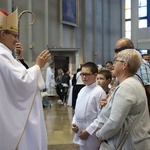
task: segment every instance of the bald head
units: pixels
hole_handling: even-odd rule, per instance
[[[126,38],[122,38],[118,40],[116,44],[115,54],[116,53],[117,53],[125,49],[134,49],[134,45],[132,41],[130,39]]]

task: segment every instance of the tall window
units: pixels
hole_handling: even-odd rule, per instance
[[[150,8],[150,2],[147,0],[138,0],[138,7],[139,11],[138,9],[139,13],[138,15],[139,17],[139,28],[144,28],[150,26],[150,11],[148,11],[149,9],[147,8]],[[131,0],[125,0],[125,35],[127,38],[131,38]]]
[[[125,0],[125,37],[129,38],[130,40],[131,38],[131,0]]]
[[[149,9],[148,8],[150,7],[150,3],[149,0],[139,0],[138,3],[139,1],[138,5],[138,9],[139,21],[139,28],[145,28],[149,26],[150,26],[150,12],[148,11]],[[140,50],[141,54],[147,53],[150,51],[148,50],[144,50],[142,49]]]
[[[138,12],[139,22],[138,26],[139,28],[143,28],[150,27],[150,0],[138,0]],[[125,37],[129,38],[130,40],[131,38],[131,0],[125,0]],[[145,53],[150,53],[150,50],[140,50],[140,51],[142,54]]]
[[[147,0],[139,0],[139,28],[144,28],[148,26],[148,22],[147,9]]]

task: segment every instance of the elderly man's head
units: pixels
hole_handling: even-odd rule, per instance
[[[115,56],[114,57],[118,56],[117,55],[117,53],[118,53],[125,49],[134,49],[134,45],[132,41],[130,39],[126,38],[122,38],[118,40],[116,44],[115,51]]]

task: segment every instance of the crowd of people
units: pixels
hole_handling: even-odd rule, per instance
[[[13,149],[22,150],[47,150],[47,138],[42,105],[41,92],[45,88],[48,96],[59,96],[58,104],[67,105],[68,101],[72,101],[68,104],[74,109],[74,114],[71,127],[74,132],[73,142],[79,145],[81,150],[146,150],[150,150],[150,120],[149,115],[150,99],[150,57],[147,53],[141,56],[138,50],[136,50],[131,40],[126,38],[119,39],[116,43],[114,58],[114,62],[110,61],[106,62],[106,68],[102,67],[99,71],[98,65],[93,62],[83,63],[71,79],[68,68],[63,70],[61,68],[57,70],[57,75],[55,78],[55,62],[50,63],[46,71],[46,80],[44,81],[41,71],[45,64],[50,61],[51,55],[48,50],[43,50],[36,59],[34,66],[29,67],[24,60],[23,53],[23,48],[18,38],[18,8],[13,13],[9,14],[6,12],[0,10],[0,74],[1,88],[0,93],[1,97],[0,114],[0,130],[1,136],[0,145],[0,149],[7,150]],[[20,51],[15,57],[12,55],[15,50]]]
[[[147,92],[147,96],[145,90],[149,91],[150,83],[150,70],[149,55],[145,54],[141,55],[138,50],[135,49],[131,39],[123,38],[117,41],[115,51],[114,58],[114,62],[110,61],[106,62],[106,66],[99,68],[94,62],[89,62],[82,64],[80,68],[78,68],[76,72],[72,78],[68,78],[67,88],[70,88],[68,95],[68,101],[60,100],[62,104],[66,103],[70,106],[75,110],[72,122],[72,129],[75,133],[73,140],[74,143],[79,145],[81,150],[97,150],[112,149],[112,150],[119,149],[128,150],[138,149],[142,149],[147,150],[150,146],[150,136],[149,103],[149,96]],[[60,85],[60,79],[57,85]],[[62,73],[61,77],[64,75]]]
[[[107,99],[107,105],[103,106],[98,114],[90,123],[90,119],[86,119],[88,118],[90,113],[92,115],[91,110],[88,110],[88,107],[94,105],[87,105],[91,102],[88,98],[84,106],[88,112],[84,113],[85,117],[82,117],[81,112],[79,116],[79,108],[84,107],[80,105],[75,109],[75,113],[74,118],[72,124],[72,129],[75,133],[75,138],[76,136],[83,142],[73,141],[80,145],[80,150],[87,150],[94,149],[107,150],[111,149],[114,150],[118,149],[127,150],[125,149],[131,150],[135,150],[133,149],[139,150],[141,149],[148,150],[150,145],[150,128],[149,124],[150,124],[148,107],[146,94],[143,86],[140,81],[137,80],[134,76],[140,67],[142,63],[142,59],[138,51],[134,49],[126,49],[115,55],[113,75],[117,77],[119,84],[112,92]],[[97,137],[94,142],[90,139]],[[81,101],[79,97],[76,102]],[[98,145],[96,145],[97,139],[99,141]],[[84,76],[84,80],[88,78]],[[92,108],[92,112],[96,112]],[[95,145],[91,144],[95,142]],[[85,70],[83,70],[83,75]],[[97,99],[98,102],[100,99]],[[94,97],[93,100],[94,103]]]

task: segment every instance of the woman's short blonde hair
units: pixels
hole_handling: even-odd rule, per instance
[[[126,49],[122,51],[117,54],[117,59],[121,60],[128,63],[128,67],[129,69],[128,68],[129,73],[135,74],[140,67],[142,62],[142,58],[140,54],[137,50],[133,49]]]

